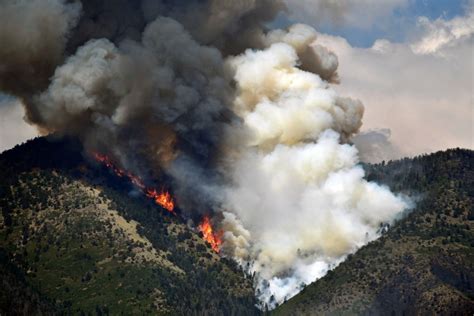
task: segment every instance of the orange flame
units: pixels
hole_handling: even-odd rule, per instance
[[[147,197],[154,199],[155,203],[160,205],[164,208],[171,212],[173,212],[174,208],[174,202],[171,195],[167,192],[163,192],[159,193],[154,189],[147,189],[146,193]]]
[[[125,171],[115,166],[108,156],[97,153],[92,153],[95,159],[103,164],[108,168],[114,172],[118,177],[127,177],[132,183],[143,191],[147,197],[152,198],[154,202],[167,210],[175,215],[174,209],[175,205],[172,197],[169,192],[161,191],[159,194],[155,188],[147,188],[144,183],[141,179],[130,172]]]
[[[221,236],[222,238],[222,232],[215,233],[213,229],[211,221],[209,217],[205,215],[202,221],[198,226],[198,229],[202,232],[204,240],[208,243],[209,243],[213,250],[218,253],[220,252],[220,247],[222,243]]]
[[[104,164],[107,168],[111,169],[117,176],[122,177],[125,175],[125,172],[122,170],[116,167],[115,166],[109,158],[105,155],[104,155],[97,153],[93,153],[95,159],[100,162]]]

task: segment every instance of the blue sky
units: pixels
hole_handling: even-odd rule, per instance
[[[408,0],[406,5],[401,7],[397,7],[387,16],[380,17],[380,20],[369,27],[361,27],[348,23],[338,25],[326,22],[322,24],[314,25],[319,31],[329,34],[341,36],[347,39],[351,45],[361,47],[370,47],[375,40],[383,38],[395,42],[403,42],[410,39],[410,36],[413,36],[412,31],[415,27],[418,16],[426,16],[431,20],[441,17],[445,19],[450,19],[455,16],[462,15],[468,0]],[[294,22],[283,16],[278,19],[277,25],[282,26],[290,24]],[[312,21],[304,21],[307,23]],[[314,24],[318,22],[314,20]],[[383,3],[384,0],[379,0]]]
[[[450,19],[455,16],[463,14],[464,0],[414,0],[405,8],[396,9],[391,18],[392,22],[387,29],[374,28],[369,31],[351,28],[347,28],[340,30],[328,28],[321,30],[330,33],[341,35],[349,40],[353,45],[363,47],[371,46],[376,39],[380,38],[384,38],[394,42],[402,42],[409,38],[411,30],[416,23],[417,17],[421,16],[425,16],[431,19],[435,19],[442,17],[446,19]]]

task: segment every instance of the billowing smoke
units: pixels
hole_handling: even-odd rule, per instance
[[[80,3],[67,4],[61,0],[22,0],[14,1],[6,0],[0,2],[0,52],[0,90],[22,96],[27,96],[47,86],[47,79],[62,60],[68,33],[76,23],[81,9]]]
[[[259,0],[225,1],[117,1],[113,6],[107,1],[70,2],[50,0],[46,1],[9,1],[1,4],[2,12],[8,12],[9,23],[0,25],[0,56],[7,56],[0,60],[0,88],[21,98],[25,104],[29,120],[44,131],[75,135],[82,140],[87,151],[106,153],[124,168],[150,182],[164,181],[170,186],[184,217],[195,219],[209,213],[223,233],[222,254],[234,258],[248,271],[256,275],[257,296],[271,307],[298,292],[302,286],[320,277],[349,254],[376,237],[382,224],[392,222],[407,206],[407,202],[391,193],[387,188],[364,180],[357,149],[349,143],[362,124],[363,106],[360,101],[338,96],[329,86],[339,81],[337,56],[318,43],[315,30],[299,23],[286,30],[267,30],[264,24],[285,8],[279,1]],[[26,35],[22,40],[9,34],[11,27]],[[27,34],[27,30],[43,27],[42,34]]]
[[[234,104],[237,115],[242,118],[242,128],[248,132],[231,163],[233,185],[227,191],[226,209],[231,210],[240,221],[235,232],[229,229],[224,237],[236,244],[234,256],[251,265],[250,269],[258,273],[260,279],[259,288],[262,300],[271,302],[270,294],[278,303],[299,291],[301,286],[324,274],[331,266],[342,260],[343,256],[377,237],[377,232],[381,224],[391,221],[407,207],[406,203],[392,194],[387,188],[365,181],[363,169],[358,165],[358,153],[355,147],[344,143],[346,139],[359,130],[364,106],[358,101],[338,97],[317,74],[303,71],[304,63],[298,58],[299,44],[303,42],[302,33],[313,38],[310,32],[300,32],[302,27],[295,26],[285,37],[285,43],[276,43],[261,51],[250,51],[228,60],[234,70],[237,87],[237,97]],[[327,68],[336,69],[329,62]],[[236,218],[227,216],[228,222]],[[241,233],[243,226],[247,231]]]

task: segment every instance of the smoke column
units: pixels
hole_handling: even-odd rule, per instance
[[[279,31],[277,40],[272,32],[268,35],[270,47],[259,51],[250,50],[228,60],[237,84],[237,96],[234,102],[235,112],[242,120],[240,128],[247,134],[230,164],[234,185],[227,190],[226,208],[238,216],[228,215],[226,237],[230,244],[235,244],[233,256],[250,265],[250,270],[256,272],[260,279],[258,288],[261,300],[272,304],[271,294],[279,302],[298,292],[302,284],[306,284],[323,275],[334,265],[341,261],[344,256],[377,237],[377,231],[382,223],[390,222],[407,207],[407,203],[392,194],[388,189],[363,180],[364,170],[357,164],[359,160],[356,148],[344,142],[360,128],[364,106],[358,101],[339,97],[318,74],[306,72],[304,60],[298,55],[310,47],[319,52],[327,52],[317,47],[313,30],[304,25],[295,25],[286,34]],[[334,55],[319,56],[322,62],[319,67],[328,78],[336,68]],[[234,233],[232,226],[239,226]]]
[[[4,1],[0,3],[0,24],[0,89],[21,99],[26,107],[27,119],[42,131],[73,135],[82,140],[87,151],[100,151],[112,156],[122,167],[150,182],[168,181],[183,215],[195,219],[209,213],[224,232],[222,253],[237,260],[246,270],[256,275],[256,291],[261,302],[271,307],[297,293],[303,284],[307,284],[322,276],[350,253],[377,237],[380,226],[396,219],[410,203],[391,193],[388,188],[366,181],[357,150],[348,141],[360,128],[364,111],[361,102],[336,95],[330,86],[339,82],[337,56],[318,43],[315,30],[299,23],[286,30],[267,30],[264,25],[285,8],[281,2],[265,0],[219,1],[113,1],[33,1]]]

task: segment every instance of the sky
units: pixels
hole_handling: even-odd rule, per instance
[[[38,135],[38,134],[35,128],[24,121],[24,111],[21,103],[17,100],[4,94],[0,94],[0,152],[12,148],[12,147]]]
[[[320,32],[318,42],[328,47],[338,55],[340,83],[332,88],[345,95],[360,99],[365,105],[364,125],[361,134],[353,140],[360,150],[363,159],[372,162],[426,153],[453,147],[474,148],[473,114],[474,30],[474,1],[461,0],[286,0],[290,15],[280,15],[271,27],[285,27],[298,21],[312,25]],[[37,131],[23,120],[23,111],[19,101],[0,93],[0,152],[37,135]]]
[[[418,17],[423,16],[433,20],[442,17],[446,19],[451,19],[456,16],[463,15],[468,1],[464,0],[325,0],[286,0],[293,13],[289,16],[282,14],[274,25],[283,26],[292,24],[297,20],[314,26],[319,32],[344,37],[352,46],[363,47],[370,47],[378,39],[384,38],[393,42],[403,42],[411,39],[416,26]]]

